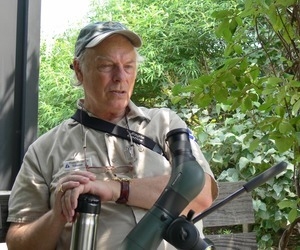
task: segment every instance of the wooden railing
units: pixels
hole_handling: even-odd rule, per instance
[[[206,232],[208,232],[205,236],[212,241],[217,249],[234,249],[251,250],[258,249],[256,235],[251,229],[254,223],[255,223],[251,192],[250,194],[245,192],[230,201],[207,216],[203,218],[204,227]],[[242,187],[245,182],[219,182],[220,192],[219,196],[215,203],[227,197]]]

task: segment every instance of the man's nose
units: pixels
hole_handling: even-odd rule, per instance
[[[126,77],[126,73],[123,67],[121,66],[116,66],[114,67],[113,76],[113,81],[120,82],[122,82]]]

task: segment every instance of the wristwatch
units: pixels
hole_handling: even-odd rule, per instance
[[[119,180],[116,180],[120,182],[121,186],[120,191],[120,195],[119,197],[116,201],[117,204],[126,204],[128,202],[129,192],[129,185],[130,181],[127,179],[123,179]]]

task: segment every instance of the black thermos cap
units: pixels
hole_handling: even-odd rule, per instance
[[[98,196],[86,193],[87,194],[80,194],[78,198],[78,204],[76,210],[76,212],[82,213],[99,214],[100,214],[101,204],[100,199]]]

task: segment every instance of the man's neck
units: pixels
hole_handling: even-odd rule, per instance
[[[104,120],[115,124],[117,123],[125,117],[127,110],[128,109],[120,110],[117,112],[103,112],[103,110],[99,110],[95,109],[86,108],[84,104],[84,100],[80,100],[79,105],[80,107],[90,115]]]

